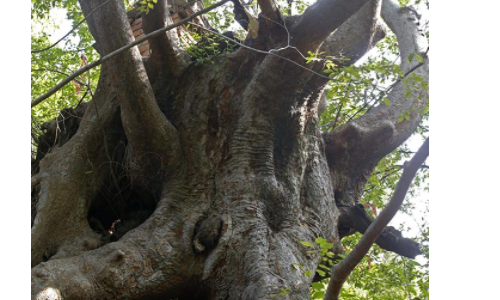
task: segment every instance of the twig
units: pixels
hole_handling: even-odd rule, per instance
[[[51,72],[66,76],[70,76],[70,75],[61,71],[53,69],[33,69],[30,71],[35,72]],[[81,81],[77,79],[74,79],[77,83],[83,86],[86,86],[86,84]]]

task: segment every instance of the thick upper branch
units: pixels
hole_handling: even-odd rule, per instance
[[[380,14],[381,0],[368,2],[355,14],[332,34],[327,38],[320,49],[322,56],[328,57],[332,57],[340,67],[347,65],[352,65],[365,55],[369,51],[380,41],[386,36],[386,27],[382,26],[380,19]],[[318,64],[320,68],[323,66]]]
[[[345,66],[351,65],[355,63],[373,48],[380,41],[386,36],[386,27],[381,25],[380,18],[380,0],[378,1],[371,1],[365,4],[361,9],[325,40],[319,51],[322,57],[332,58],[339,68]],[[323,87],[328,83],[329,79],[318,76],[312,76],[311,79],[305,89],[306,92],[311,91],[315,93],[311,97],[316,97],[320,94]],[[313,71],[321,74],[324,67],[324,61],[314,62]]]
[[[273,0],[258,0],[258,3],[261,9],[264,16],[268,19],[272,21],[277,22],[280,20],[280,13],[278,9],[276,7]],[[268,22],[268,24],[273,24],[270,22]]]
[[[149,182],[150,177],[160,174],[166,169],[173,174],[180,168],[180,162],[181,151],[176,129],[165,117],[160,110],[157,103],[139,52],[137,48],[132,48],[119,55],[111,61],[110,67],[113,85],[120,101],[123,125],[129,144],[129,154],[131,161],[131,172],[133,177],[142,178]],[[134,37],[122,1],[114,1],[95,14],[95,21],[103,52],[107,54],[134,41]]]
[[[245,10],[243,6],[239,0],[231,0],[233,3],[234,7],[233,11],[234,15],[234,19],[246,30],[248,30],[249,21],[249,17],[248,16],[245,12]]]
[[[163,34],[149,39],[149,42],[152,52],[150,64],[157,69],[166,71],[170,73],[178,74],[189,64],[189,56],[180,46],[180,42],[177,33],[174,31],[168,31]],[[143,22],[142,28],[146,34],[150,33],[173,24],[169,9],[167,5],[168,0],[160,0],[154,5],[154,9],[147,14],[144,14],[142,18]]]
[[[293,27],[291,31],[293,38],[293,44],[297,46],[301,51],[315,51],[320,44],[336,29],[338,28],[361,8],[365,4],[371,0],[320,0],[309,7],[303,15],[299,17],[296,23]]]
[[[339,210],[340,214],[339,221],[339,234],[341,238],[357,232],[364,234],[373,221],[368,216],[363,206],[361,205],[355,205],[357,206],[345,207],[340,207]],[[409,258],[414,258],[421,253],[418,243],[415,242],[402,236],[401,232],[392,227],[386,227],[382,233],[375,242],[377,244],[383,249],[394,252]]]

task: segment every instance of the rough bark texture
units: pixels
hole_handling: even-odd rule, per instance
[[[409,137],[422,118],[414,112],[410,122],[396,123],[398,113],[412,107],[417,100],[405,99],[397,87],[391,94],[392,107],[375,109],[365,116],[331,133],[323,134],[319,129],[318,105],[325,81],[289,60],[310,68],[292,46],[305,53],[325,47],[333,54],[348,48],[352,64],[383,37],[374,2],[320,0],[302,16],[285,18],[281,27],[267,21],[282,19],[270,1],[265,1],[267,18],[261,15],[258,38],[246,37],[245,45],[264,51],[286,48],[275,52],[286,59],[241,48],[232,53],[217,56],[214,63],[186,64],[186,53],[168,33],[152,41],[153,55],[145,67],[137,49],[133,48],[104,64],[98,88],[75,132],[38,159],[39,169],[32,181],[32,299],[160,299],[266,299],[288,287],[291,291],[280,299],[309,299],[309,287],[313,278],[306,278],[291,265],[297,263],[314,272],[319,262],[319,254],[308,254],[299,241],[313,241],[319,237],[338,243],[339,207],[356,206],[368,175],[379,160]],[[122,1],[111,1],[89,19],[89,25],[101,54],[105,55],[131,42],[133,37]],[[171,22],[164,0],[157,3],[160,10],[146,19],[146,31],[153,31]],[[79,0],[85,15],[104,1]],[[398,39],[417,33],[414,27],[402,26]],[[426,50],[421,48],[402,50],[404,56]],[[426,66],[417,71],[427,76],[427,59]],[[394,14],[412,13],[399,8]],[[385,19],[389,23],[397,17],[388,15]],[[349,39],[349,31],[356,35],[356,39]]]

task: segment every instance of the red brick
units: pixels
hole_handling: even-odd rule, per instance
[[[137,21],[133,23],[132,30],[135,31],[142,28],[142,20],[139,20],[139,23],[136,23]]]

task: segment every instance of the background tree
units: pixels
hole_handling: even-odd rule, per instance
[[[321,251],[310,251],[304,243],[324,240],[334,254],[342,253],[339,238],[366,230],[371,221],[361,204],[384,206],[366,183],[380,187],[380,173],[389,178],[400,168],[394,166],[402,153],[394,151],[417,130],[425,135],[426,127],[418,127],[428,110],[428,45],[418,11],[393,1],[341,1],[321,0],[307,8],[298,4],[297,14],[289,17],[289,8],[266,0],[258,2],[261,13],[257,18],[248,14],[248,34],[236,50],[193,62],[187,48],[171,30],[150,38],[152,57],[143,60],[135,46],[104,62],[94,91],[95,71],[75,77],[73,87],[60,90],[54,99],[68,101],[63,107],[80,103],[77,108],[63,110],[54,121],[41,125],[54,110],[50,103],[36,98],[32,105],[32,135],[37,156],[32,161],[32,299],[54,294],[63,299],[265,299],[275,295],[288,299],[307,299],[321,259]],[[87,49],[93,39],[102,58],[134,41],[124,4],[119,1],[80,1],[80,6],[89,27],[79,27],[75,34],[81,36],[79,48]],[[32,96],[53,85],[62,68],[80,68],[98,57],[92,52],[69,54],[57,48],[37,53],[47,41],[46,36],[32,36]],[[371,60],[361,66],[353,65],[389,33],[380,19],[380,15],[396,35],[401,59],[400,66],[386,60]],[[376,242],[381,246],[411,258],[420,253],[418,246],[389,227]],[[157,0],[150,12],[142,17],[147,34],[173,24],[166,1]],[[214,27],[202,29],[190,24],[199,35],[215,37],[220,12],[214,11],[207,18]],[[44,1],[34,1],[31,18],[43,18],[51,6]],[[83,19],[74,1],[65,2],[74,21]],[[72,59],[54,70],[52,61],[58,53]],[[389,35],[385,48],[395,52],[395,39]],[[426,292],[424,282],[415,293]],[[329,99],[323,120],[319,119],[326,103]],[[93,100],[85,103],[85,90]]]

